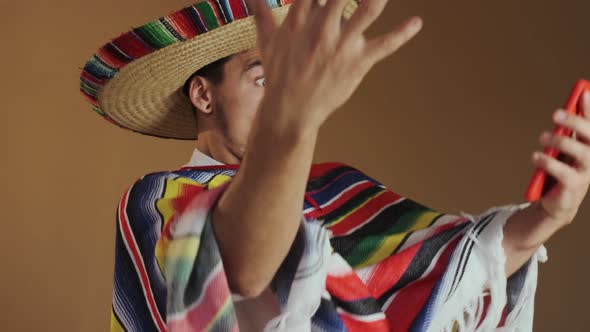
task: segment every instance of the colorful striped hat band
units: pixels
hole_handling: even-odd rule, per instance
[[[197,139],[197,132],[195,115],[188,99],[181,91],[185,81],[196,71],[204,66],[221,58],[256,47],[256,26],[244,0],[205,0],[134,29],[118,37],[101,47],[88,61],[81,72],[80,90],[95,111],[111,123],[142,134],[166,138],[183,139]],[[266,0],[278,22],[282,22],[293,0]],[[342,15],[348,19],[357,7],[358,0],[349,0]]]

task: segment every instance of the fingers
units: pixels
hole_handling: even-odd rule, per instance
[[[573,159],[578,169],[584,173],[588,173],[590,169],[590,147],[574,139],[560,135],[555,135],[549,132],[545,132],[540,136],[539,141],[543,146],[555,148],[563,153]]]
[[[392,54],[416,35],[420,30],[422,26],[422,20],[418,17],[413,17],[394,30],[381,36],[368,41],[367,46],[367,57],[372,64],[373,64]]]
[[[271,11],[271,9],[268,5],[265,0],[246,0],[248,6],[254,13],[254,18],[256,26],[257,32],[257,42],[261,49],[265,49],[267,44],[268,39],[276,29],[277,29],[278,25]],[[296,2],[301,0],[294,0]],[[304,1],[310,1],[308,0],[302,0]]]
[[[283,23],[294,28],[297,28],[303,26],[308,18],[310,10],[316,6],[318,0],[292,0],[288,13]]]
[[[575,184],[577,176],[575,169],[568,165],[544,153],[538,152],[540,151],[535,151],[532,158],[533,163],[537,166],[544,170],[562,184],[568,187],[570,187]]]
[[[340,30],[344,9],[349,0],[327,0],[327,3],[323,9],[325,12],[325,24],[335,29]]]
[[[581,105],[583,113],[583,116],[590,119],[590,91],[585,91],[582,96],[581,101]]]
[[[553,119],[557,125],[572,129],[580,139],[581,141],[586,142],[590,142],[590,119],[586,117],[577,115],[573,115],[569,113],[562,109],[558,109],[553,115]]]
[[[344,25],[343,34],[345,38],[348,37],[362,34],[376,19],[382,12],[388,0],[362,0],[350,18]]]

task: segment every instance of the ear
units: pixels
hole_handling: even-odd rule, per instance
[[[190,101],[197,110],[206,114],[210,114],[213,110],[212,103],[212,90],[211,92],[212,84],[208,80],[200,76],[196,75],[190,80],[188,92]]]

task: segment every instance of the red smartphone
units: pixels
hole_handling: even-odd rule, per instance
[[[537,200],[550,191],[557,182],[557,180],[552,176],[548,174],[542,169],[537,167],[534,172],[525,194],[525,199],[530,202]],[[580,79],[574,87],[564,108],[568,113],[575,114],[582,114],[581,104],[580,100],[584,91],[590,91],[590,81],[582,79]],[[543,153],[562,161],[566,160],[566,156],[558,150],[554,148],[546,147]],[[575,133],[570,129],[557,125],[554,127],[553,134],[562,135],[570,137],[575,137]]]

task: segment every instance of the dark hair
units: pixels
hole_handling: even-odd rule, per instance
[[[205,78],[211,81],[214,85],[218,85],[223,81],[224,75],[223,69],[226,62],[230,60],[233,55],[226,56],[206,65],[195,72],[185,81],[183,88],[183,92],[187,98],[190,98],[189,92],[190,84],[191,80],[196,76],[200,76]]]

